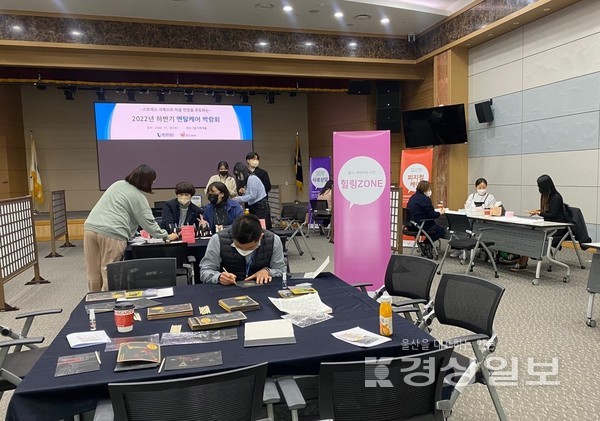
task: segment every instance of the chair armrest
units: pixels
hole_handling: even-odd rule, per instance
[[[474,334],[470,335],[466,335],[452,338],[447,340],[443,342],[443,344],[450,347],[454,347],[458,346],[462,344],[469,343],[481,340],[485,340],[489,339],[489,335],[479,334]]]
[[[30,338],[16,339],[4,341],[0,341],[0,348],[15,346],[19,346],[40,343],[41,343],[46,339],[43,337],[32,337],[34,338]]]
[[[427,304],[428,301],[424,299],[410,299],[408,300],[404,300],[398,303],[392,303],[392,307],[402,307],[412,305],[423,304]]]
[[[48,310],[41,310],[32,312],[24,313],[21,314],[15,317],[15,319],[20,319],[28,317],[34,317],[44,315],[53,314],[57,314],[62,313],[63,309],[50,309]]]
[[[111,400],[109,399],[99,400],[96,407],[93,419],[93,421],[114,421],[114,412]]]
[[[367,293],[366,287],[369,286],[373,286],[373,284],[371,283],[356,283],[350,285],[357,288],[359,288],[362,292]]]
[[[196,261],[196,260],[195,256],[191,255],[188,255],[187,257],[188,263],[195,263]]]
[[[279,403],[281,399],[277,386],[273,378],[266,378],[265,385],[263,393],[263,404],[272,404]]]
[[[285,377],[277,378],[277,383],[278,383],[284,397],[285,401],[287,405],[290,410],[297,410],[302,409],[306,407],[306,403],[298,386],[295,380],[291,377]]]
[[[392,308],[392,311],[397,314],[402,313],[410,313],[419,311],[419,308],[416,306],[406,306],[404,307],[400,307]]]

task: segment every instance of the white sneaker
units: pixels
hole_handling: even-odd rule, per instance
[[[461,253],[461,251],[459,250],[456,250],[452,251],[449,255],[449,257],[456,258],[460,257]]]

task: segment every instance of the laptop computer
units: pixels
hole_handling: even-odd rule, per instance
[[[329,265],[330,261],[329,255],[325,260],[319,267],[316,271],[312,272],[298,273],[291,273],[289,277],[287,278],[290,280],[301,280],[314,279]]]

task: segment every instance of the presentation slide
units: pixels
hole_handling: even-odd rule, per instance
[[[253,150],[252,139],[252,119],[251,106],[245,105],[158,104],[128,103],[95,103],[95,112],[99,170],[100,189],[105,190],[115,181],[122,179],[137,166],[141,164],[148,164],[156,170],[157,176],[154,185],[155,189],[171,189],[180,181],[189,181],[197,187],[205,186],[210,176],[216,174],[218,162],[224,160],[228,162],[231,170],[236,162],[245,162],[245,155]]]

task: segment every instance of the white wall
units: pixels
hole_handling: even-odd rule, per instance
[[[507,209],[523,214],[525,210],[539,208],[539,201],[536,180],[539,175],[548,174],[553,178],[566,203],[582,209],[592,238],[596,240],[600,234],[600,211],[598,206],[600,184],[600,0],[584,0],[574,5],[470,50],[469,55],[469,180],[485,177],[489,183],[489,191],[505,204]],[[481,124],[477,122],[474,103],[493,98],[494,122]]]
[[[38,161],[42,178],[45,197],[50,197],[51,190],[65,190],[68,211],[90,210],[102,194],[98,186],[98,171],[93,104],[97,99],[94,91],[77,91],[75,101],[66,101],[61,90],[50,88],[42,91],[32,87],[21,88],[25,145],[29,148],[29,131],[33,130],[36,144]],[[269,172],[272,183],[281,185],[283,201],[295,200],[295,175],[293,168],[296,132],[299,132],[304,161],[308,162],[307,100],[304,93],[292,98],[287,95],[276,96],[275,104],[267,104],[263,95],[250,97],[250,104],[253,108],[254,150],[261,155],[261,166]],[[172,190],[158,190],[148,197],[150,202],[169,199],[175,195]],[[109,93],[108,101],[125,101],[124,95]],[[167,102],[184,102],[183,94],[169,96]],[[211,98],[198,95],[195,99],[197,103],[211,103]],[[237,103],[239,98],[223,97],[223,103]],[[308,180],[308,165],[304,166],[304,179]],[[154,97],[150,95],[142,101],[154,102]],[[40,209],[46,211],[48,204],[47,199]]]

